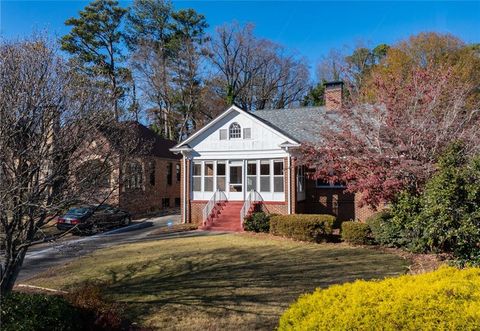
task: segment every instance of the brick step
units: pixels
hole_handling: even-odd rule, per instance
[[[244,204],[244,201],[227,201],[229,202],[221,203],[217,204],[217,208],[212,212],[208,226],[201,226],[200,229],[205,230],[220,231],[239,232],[243,231],[243,230],[240,224],[240,212]]]

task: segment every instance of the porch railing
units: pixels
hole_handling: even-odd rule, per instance
[[[218,204],[227,200],[226,194],[224,192],[217,189],[212,196],[206,205],[203,209],[203,224],[206,226],[212,212],[216,208]]]
[[[263,199],[261,195],[255,190],[251,190],[248,195],[247,198],[244,203],[240,212],[240,220],[242,228],[243,228],[244,218],[249,215],[248,214],[250,210],[251,207],[256,203],[263,201]]]

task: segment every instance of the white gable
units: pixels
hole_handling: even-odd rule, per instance
[[[250,115],[242,111],[232,109],[208,126],[201,132],[190,140],[188,144],[193,150],[195,155],[200,158],[219,157],[223,155],[231,157],[236,155],[243,158],[257,158],[261,155],[268,156],[285,156],[286,154],[279,145],[287,141],[294,143],[291,139]],[[232,123],[236,123],[240,125],[242,132],[241,138],[229,139],[229,128]],[[243,138],[244,129],[250,129],[251,134],[251,138]],[[227,139],[220,139],[220,130],[226,130],[226,135]]]

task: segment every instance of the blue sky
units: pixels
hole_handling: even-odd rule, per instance
[[[207,17],[212,32],[216,26],[235,20],[241,23],[250,22],[256,24],[256,35],[274,40],[308,57],[312,66],[332,48],[345,50],[357,44],[372,46],[382,43],[394,43],[413,34],[423,31],[435,31],[453,34],[468,42],[480,42],[480,0],[473,2],[392,2],[382,1],[370,2],[276,1],[173,1],[176,8],[193,8]],[[83,1],[32,1],[0,0],[0,32],[4,38],[12,38],[29,35],[32,31],[47,30],[50,34],[59,36],[69,31],[63,24],[66,19],[75,15],[88,3]],[[128,5],[129,1],[121,4]]]

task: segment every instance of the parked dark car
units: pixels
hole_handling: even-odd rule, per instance
[[[131,215],[127,212],[111,206],[103,204],[98,206],[81,206],[72,208],[64,215],[58,218],[57,224],[57,228],[62,231],[71,229],[75,227],[75,229],[71,232],[80,233],[95,233],[99,231],[119,226],[128,225],[131,223]]]

